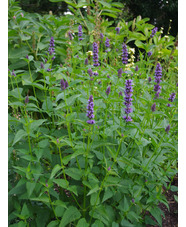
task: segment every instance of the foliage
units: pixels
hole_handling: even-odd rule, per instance
[[[120,31],[117,35],[113,22],[102,19],[102,15],[108,14],[114,18],[120,10],[120,5],[112,2],[98,1],[95,6],[91,3],[80,1],[76,4],[66,0],[74,15],[68,15],[61,17],[26,13],[12,0],[9,9],[9,84],[9,148],[8,152],[9,162],[9,226],[46,226],[50,227],[55,226],[132,226],[139,227],[147,224],[161,224],[163,212],[158,208],[159,201],[168,206],[162,187],[170,188],[170,184],[177,172],[177,124],[178,118],[177,103],[177,52],[176,41],[173,36],[162,36],[161,29],[150,39],[151,32],[154,26],[148,23],[149,19],[140,17],[127,23],[123,20],[119,21]],[[129,79],[133,80],[132,121],[127,123],[123,118],[125,114],[124,96],[125,82]],[[163,68],[161,85],[162,89],[159,98],[154,99],[154,73],[158,61]],[[88,124],[87,109],[88,99],[93,94],[95,124]],[[94,66],[92,54],[93,48],[93,42],[97,42],[99,50],[99,67]],[[124,41],[128,47],[130,61],[126,66],[122,62],[122,45]],[[84,5],[92,7],[90,13],[85,17],[81,11]],[[169,97],[174,92],[176,96],[170,107],[167,106]],[[78,36],[78,27],[81,23],[83,34]],[[156,111],[151,110],[152,103],[156,103]],[[105,47],[106,38],[108,38],[110,47]],[[122,67],[122,75],[118,77],[118,71]],[[156,223],[150,218],[150,214],[156,219]],[[89,69],[93,70],[93,76],[88,73]],[[100,39],[100,32],[104,35],[104,39]],[[135,50],[131,49],[131,44],[135,45]],[[135,58],[134,51],[140,55]],[[105,93],[110,85],[110,92]],[[53,50],[48,48],[55,48],[55,56]],[[166,128],[170,124],[170,131]],[[153,78],[150,83],[149,77]]]

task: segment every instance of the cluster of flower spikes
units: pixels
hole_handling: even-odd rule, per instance
[[[93,112],[94,114],[94,108],[93,97],[91,94],[88,101],[87,111],[87,115],[86,116],[90,119],[86,121],[88,122],[86,123],[91,124],[95,124],[94,116]]]
[[[161,63],[157,63],[156,69],[155,72],[155,78],[154,82],[156,83],[154,86],[154,91],[156,92],[155,97],[154,99],[159,98],[159,95],[161,91],[161,87],[160,85],[162,74],[162,68],[160,64]]]
[[[132,86],[132,82],[134,82],[130,79],[128,79],[127,81],[126,79],[125,86],[125,92],[124,90],[125,95],[124,99],[125,101],[124,103],[126,107],[125,110],[126,116],[122,117],[126,120],[126,122],[132,121],[132,119],[129,115],[129,113],[131,113],[133,111],[131,107],[132,103],[132,93],[133,91]]]
[[[79,41],[83,40],[82,36],[83,34],[82,30],[82,26],[80,25],[79,24],[78,31]]]
[[[156,27],[152,29],[152,32],[150,36],[152,39],[153,37],[158,30],[158,28]]]
[[[55,55],[55,49],[54,46],[55,48],[54,40],[55,42],[54,37],[51,37],[48,51],[49,53],[49,55]],[[53,56],[52,59],[53,61],[55,58],[55,56]]]
[[[100,65],[98,61],[99,56],[98,55],[98,46],[96,42],[94,42],[93,45],[93,63],[94,61],[93,65],[95,66],[99,66]]]
[[[122,62],[123,64],[127,64],[128,62],[128,54],[127,47],[125,43],[123,43],[123,48],[122,52],[123,50],[122,57]]]
[[[174,94],[173,92],[168,99],[170,102],[173,102],[176,96],[175,92]],[[169,107],[172,105],[169,103],[166,105]]]
[[[62,78],[60,82],[61,86],[61,90],[64,90],[69,86],[67,81],[64,81]]]

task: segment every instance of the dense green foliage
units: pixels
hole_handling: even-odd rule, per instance
[[[178,113],[177,105],[178,100],[177,83],[178,56],[177,43],[175,37],[169,35],[163,36],[161,30],[157,31],[154,37],[150,37],[154,26],[148,22],[149,18],[138,18],[127,22],[121,19],[117,25],[121,29],[118,35],[115,30],[114,21],[108,21],[101,17],[105,15],[115,18],[121,12],[122,4],[114,3],[109,4],[100,0],[94,5],[80,1],[75,5],[69,0],[69,7],[75,14],[58,17],[54,15],[43,15],[26,13],[12,0],[9,9],[9,75],[8,87],[9,91],[9,148],[8,152],[9,168],[9,226],[14,227],[20,226],[41,227],[85,226],[100,227],[105,226],[142,227],[148,224],[162,226],[162,218],[163,212],[157,207],[160,201],[169,207],[162,188],[170,189],[171,181],[177,173]],[[128,79],[133,79],[132,121],[127,123],[123,117],[125,113],[124,97],[125,83]],[[160,97],[155,99],[154,84],[155,71],[158,61],[162,67],[162,76]],[[87,105],[90,95],[93,95],[95,124],[87,124]],[[93,65],[92,51],[94,41],[99,45],[99,67]],[[129,54],[129,60],[127,65],[122,63],[122,45],[125,41]],[[54,37],[55,49],[55,60],[49,53],[49,46],[52,42],[50,37]],[[81,9],[85,5],[91,8],[91,12],[83,16]],[[78,36],[78,27],[82,25],[82,41]],[[167,101],[173,92],[176,96],[173,102]],[[62,79],[69,83],[65,90],[62,84]],[[106,38],[110,39],[110,47],[105,47]],[[151,110],[152,104],[156,102],[156,110]],[[118,71],[122,67],[122,75],[118,77]],[[112,88],[109,94],[105,94],[108,87]],[[94,74],[90,77],[88,72],[90,68]],[[101,40],[100,32],[105,36]],[[154,217],[156,222],[151,219],[150,214]],[[170,131],[166,128],[170,124]],[[72,36],[70,40],[69,31]]]

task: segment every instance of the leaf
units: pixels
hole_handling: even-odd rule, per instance
[[[51,2],[63,2],[65,0],[48,0]]]
[[[28,195],[28,197],[30,197],[36,185],[36,182],[32,183],[33,182],[26,182],[26,186]]]
[[[66,169],[65,172],[67,175],[76,180],[80,180],[82,176],[82,173],[79,169],[75,168],[68,168],[70,169]]]
[[[117,16],[113,14],[109,13],[101,13],[101,15],[105,15],[113,18],[117,18]]]
[[[37,198],[30,198],[30,200],[43,202],[44,203],[50,203],[49,200],[48,196],[44,195],[41,196]]]
[[[124,219],[121,221],[121,226],[126,227],[136,227],[128,221]]]
[[[81,216],[81,214],[76,207],[70,206],[65,212],[61,221],[59,227],[64,227],[68,224],[80,218]]]
[[[38,129],[37,128],[43,124],[43,122],[47,121],[45,119],[41,119],[39,120],[33,120],[35,121],[31,122],[30,127],[30,129],[34,131]]]
[[[114,193],[108,188],[105,188],[105,192],[102,200],[102,203],[113,196]]]
[[[51,221],[47,226],[48,227],[58,227],[59,225],[59,223],[56,219],[55,221]]]
[[[89,225],[86,221],[86,220],[87,219],[83,218],[79,220],[77,224],[77,227],[88,227]]]
[[[162,226],[162,220],[161,213],[158,207],[156,207],[149,210],[149,211],[154,218],[156,219],[160,226]]]
[[[108,3],[104,1],[100,0],[99,0],[99,4],[100,2],[104,7],[111,8],[111,4]]]
[[[100,220],[96,220],[92,226],[90,227],[104,227],[104,225]]]
[[[12,146],[19,141],[24,137],[28,135],[27,134],[23,129],[21,129],[16,133]]]
[[[52,179],[59,170],[63,168],[58,164],[56,164],[53,169],[51,173],[50,179]]]
[[[75,94],[77,95],[73,95],[66,99],[67,105],[70,106],[73,104],[74,104],[75,100],[83,94]]]
[[[61,187],[67,189],[67,188],[69,184],[69,182],[64,180],[65,179],[53,179],[53,182],[60,186]]]

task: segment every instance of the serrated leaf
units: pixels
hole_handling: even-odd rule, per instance
[[[65,172],[67,175],[76,180],[80,180],[82,176],[82,173],[79,169],[75,168],[68,168],[70,169],[66,169]]]
[[[53,179],[54,184],[55,183],[61,187],[65,189],[67,189],[69,184],[69,182],[64,180],[65,179]]]
[[[29,197],[30,197],[36,185],[36,182],[32,183],[33,182],[27,182],[26,185],[28,196]]]
[[[105,192],[102,200],[102,203],[113,196],[114,193],[108,188],[105,188]]]
[[[61,221],[59,227],[64,227],[68,224],[80,218],[81,217],[81,213],[79,211],[76,207],[70,206],[65,212]]]
[[[23,129],[21,129],[16,133],[12,146],[19,141],[24,137],[28,135],[27,134]]]
[[[51,173],[50,179],[52,179],[58,171],[62,169],[62,167],[58,164],[56,164],[53,169]]]
[[[156,207],[149,210],[149,211],[154,218],[156,219],[160,226],[162,226],[162,220],[161,213],[158,207]]]
[[[88,227],[90,225],[86,222],[85,218],[83,218],[79,220],[77,224],[77,227]]]

